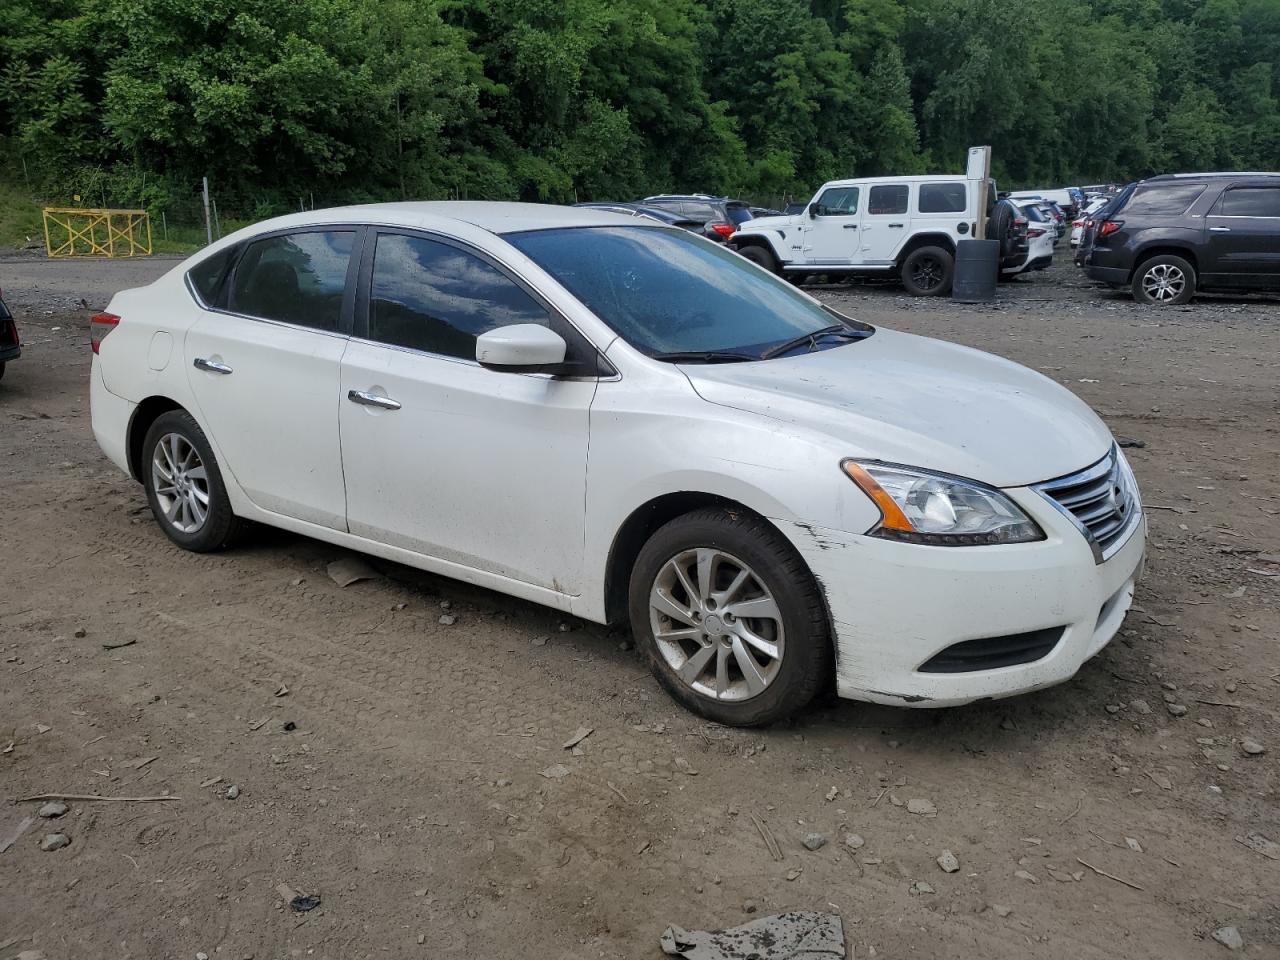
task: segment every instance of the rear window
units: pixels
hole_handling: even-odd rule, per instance
[[[1127,214],[1142,214],[1158,216],[1176,216],[1185,212],[1205,190],[1205,184],[1190,183],[1188,184],[1167,184],[1140,186],[1136,188],[1130,200],[1123,208]]]
[[[920,213],[963,213],[967,206],[965,185],[961,183],[927,183],[920,186],[918,201],[918,209]]]
[[[1280,218],[1280,187],[1237,187],[1225,191],[1217,206],[1215,213],[1223,216]]]

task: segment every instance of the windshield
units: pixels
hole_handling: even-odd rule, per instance
[[[802,337],[795,350],[830,348],[874,332],[870,326],[840,317],[730,250],[685,231],[635,225],[625,226],[560,228],[508,234],[504,238],[548,272],[632,346],[651,356],[688,361],[742,359],[761,359],[770,350]]]

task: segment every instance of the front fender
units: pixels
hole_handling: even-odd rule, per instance
[[[730,242],[733,247],[739,248],[751,245],[761,245],[766,246],[780,263],[788,263],[794,259],[786,245],[786,231],[782,229],[761,229],[739,228],[732,236]]]

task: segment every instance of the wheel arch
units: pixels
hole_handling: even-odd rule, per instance
[[[181,404],[169,397],[161,395],[153,395],[140,402],[131,416],[127,431],[126,452],[131,476],[137,481],[142,482],[142,447],[147,433],[151,426],[162,414],[175,410],[186,410]]]
[[[781,251],[780,245],[781,235],[775,237],[772,233],[760,232],[749,233],[744,236],[740,229],[729,238],[729,245],[735,250],[751,246],[761,247],[768,250],[780,264],[790,260]]]
[[[631,574],[640,551],[652,535],[667,522],[692,511],[707,507],[721,507],[728,511],[750,514],[777,529],[776,525],[761,513],[730,497],[699,491],[680,491],[659,495],[636,507],[621,524],[615,534],[607,556],[604,580],[604,607],[606,622],[617,623],[626,619]],[[787,540],[785,531],[779,530],[780,534]]]
[[[956,247],[955,242],[951,236],[944,232],[930,232],[914,235],[908,239],[895,258],[895,268],[900,270],[908,256],[922,247],[939,246],[946,250],[954,257],[956,253]]]
[[[1197,286],[1201,272],[1199,261],[1193,248],[1189,245],[1161,240],[1157,240],[1139,248],[1133,259],[1133,266],[1129,273],[1130,282],[1141,267],[1149,260],[1156,256],[1165,255],[1177,256],[1188,261],[1191,265],[1196,274]]]

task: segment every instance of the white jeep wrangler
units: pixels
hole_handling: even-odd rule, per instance
[[[746,258],[771,271],[797,279],[816,274],[899,276],[910,294],[946,296],[952,287],[956,241],[975,235],[981,181],[957,175],[841,179],[824,184],[804,210],[796,215],[750,219],[728,238],[728,243]],[[995,184],[988,180],[988,213],[996,202]]]

